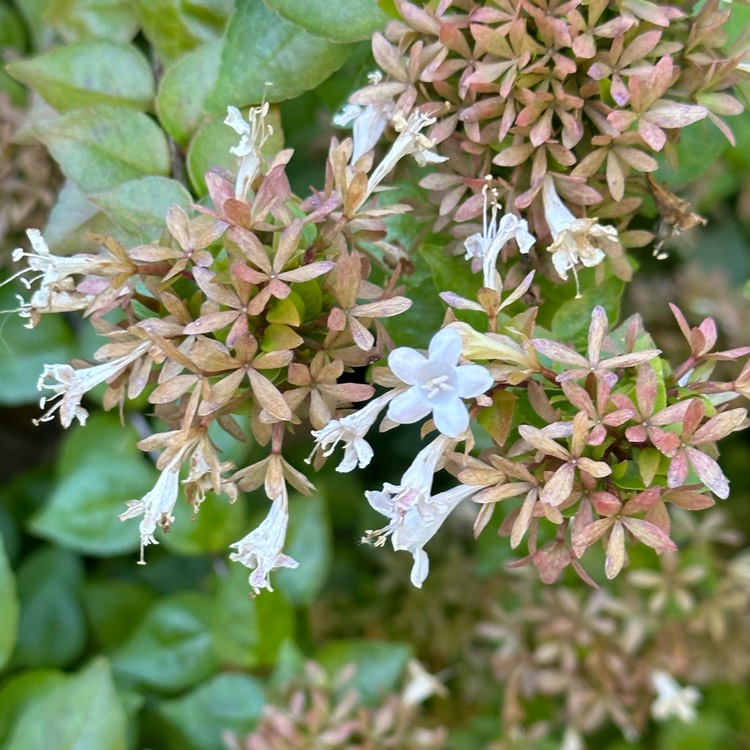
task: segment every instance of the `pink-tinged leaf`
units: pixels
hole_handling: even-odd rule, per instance
[[[647,416],[652,415],[654,410],[658,391],[658,381],[653,367],[649,363],[644,363],[638,370],[636,382],[636,396],[640,413]]]
[[[667,477],[668,487],[673,488],[683,486],[687,478],[688,470],[688,462],[684,450],[679,450],[674,456],[670,464]]]
[[[630,420],[635,418],[636,412],[632,409],[618,409],[606,415],[602,420],[604,425],[618,427]]]
[[[705,412],[704,402],[700,399],[691,399],[683,419],[683,431],[682,433],[683,441],[687,442],[697,429],[703,419]]]
[[[501,166],[510,167],[517,166],[527,161],[535,149],[531,143],[510,146],[499,153],[493,159],[493,163]]]
[[[624,507],[623,512],[628,515],[644,512],[650,509],[660,500],[662,489],[659,487],[651,487],[635,495],[627,501]]]
[[[724,412],[711,419],[694,433],[691,443],[695,445],[707,442],[713,442],[721,439],[733,432],[741,428],[747,417],[747,409],[743,408],[739,408]]]
[[[375,341],[373,334],[355,317],[350,317],[349,320],[350,329],[354,342],[358,348],[364,351],[370,351],[374,345]]]
[[[701,481],[713,492],[721,499],[728,499],[730,492],[729,482],[716,461],[704,453],[694,448],[688,446],[684,449],[690,463]]]
[[[648,437],[652,443],[660,452],[669,457],[673,456],[681,444],[680,438],[677,434],[663,430],[657,427],[649,427],[647,430]]]
[[[184,333],[188,335],[192,335],[216,331],[229,325],[235,321],[240,314],[235,310],[210,313],[200,317],[194,321],[185,326]]]
[[[520,425],[518,429],[523,439],[530,444],[536,449],[543,452],[546,455],[552,456],[564,461],[568,461],[571,457],[569,452],[537,428],[526,425]]]
[[[250,367],[247,371],[252,387],[254,396],[258,404],[270,414],[278,420],[287,421],[292,420],[292,414],[287,403],[280,392],[267,378]]]
[[[478,538],[491,519],[494,509],[494,505],[488,504],[481,507],[474,521],[473,529],[474,537]]]
[[[460,110],[458,117],[461,121],[470,123],[477,122],[488,119],[495,119],[501,117],[506,105],[506,100],[502,97],[490,97]],[[479,71],[471,77],[482,75]],[[496,78],[490,79],[495,81]]]
[[[708,110],[704,107],[696,105],[691,105],[674,102],[669,102],[665,100],[661,100],[652,106],[644,116],[649,122],[662,128],[681,128],[705,118],[708,114]]]
[[[533,512],[537,501],[537,492],[534,487],[529,492],[519,510],[512,527],[510,535],[510,545],[512,549],[516,549],[527,532],[533,516]]]
[[[626,429],[625,435],[627,440],[632,443],[640,443],[645,442],[648,438],[646,430],[641,426],[631,426]]]
[[[649,421],[652,424],[661,426],[680,423],[684,421],[687,411],[693,399],[689,399],[669,406],[652,416]]]
[[[668,303],[671,310],[685,339],[690,343],[691,334],[691,330],[689,325],[683,314],[677,306],[672,303]]]
[[[158,386],[148,397],[149,403],[159,404],[160,403],[169,403],[176,400],[187,392],[198,380],[198,376],[190,374],[176,376]]]
[[[351,311],[352,315],[363,318],[380,317],[389,317],[397,315],[409,309],[412,305],[412,300],[405,297],[400,297],[395,297],[371,303],[367,303],[355,306]]]
[[[596,362],[600,359],[601,347],[608,330],[608,322],[606,312],[601,305],[597,305],[592,312],[590,325],[588,333],[588,356],[589,362]]]
[[[558,580],[561,574],[570,562],[570,554],[561,542],[553,542],[534,554],[533,559],[534,564],[538,569],[541,581],[546,584],[551,584]]]
[[[604,518],[596,521],[586,526],[572,537],[572,547],[577,557],[581,557],[587,548],[604,536],[604,534],[615,524],[615,519],[611,518]]]
[[[612,516],[618,514],[622,508],[622,504],[618,498],[612,493],[605,491],[600,491],[592,494],[591,499],[594,509],[600,516]]]
[[[331,261],[320,261],[302,266],[299,268],[284,272],[278,275],[278,278],[288,282],[305,282],[317,277],[329,271],[335,267],[335,263]]]
[[[644,117],[639,121],[638,132],[645,142],[656,152],[661,151],[666,143],[666,135],[662,129],[650,122]]]
[[[703,354],[711,350],[715,345],[717,341],[718,335],[717,327],[715,321],[710,317],[706,317],[700,324],[698,328],[704,337],[704,349],[698,353]]]
[[[420,33],[432,36],[439,37],[441,28],[441,23],[437,18],[421,9],[415,5],[400,0],[396,0],[396,5],[399,12],[408,25]]]
[[[602,478],[610,475],[612,471],[610,466],[604,462],[591,459],[586,457],[582,457],[577,460],[577,465],[580,470],[596,478]]]
[[[251,263],[269,275],[272,270],[270,261],[264,247],[258,238],[251,232],[241,227],[234,226],[229,229],[227,233],[227,237],[238,245]]]
[[[606,549],[605,572],[606,577],[611,580],[617,576],[621,570],[625,562],[625,541],[622,523],[616,522],[612,527]]]
[[[658,349],[651,349],[638,352],[633,352],[615,356],[602,362],[600,366],[612,369],[627,367],[631,367],[643,364],[656,357],[662,352]]]
[[[191,362],[196,366],[205,372],[211,373],[224,371],[237,368],[238,364],[225,347],[217,341],[203,337],[199,337],[195,342],[191,349],[189,354]]]
[[[443,292],[438,295],[450,306],[455,309],[482,311],[484,309],[479,303],[465,298],[453,292]]]
[[[588,360],[570,348],[551,340],[543,339],[533,339],[531,342],[536,350],[553,360],[565,364],[588,368],[589,364]]]
[[[654,549],[658,553],[677,551],[677,547],[673,540],[658,526],[645,520],[628,517],[624,517],[621,522],[629,532],[641,542]]]
[[[557,469],[549,481],[543,486],[540,496],[541,502],[556,507],[562,504],[570,497],[573,488],[575,469],[571,464],[567,463]]]
[[[684,489],[670,489],[663,496],[663,500],[687,511],[704,510],[715,505],[715,500],[709,495],[696,491]]]
[[[621,110],[615,110],[607,115],[607,121],[616,128],[621,134],[627,131],[637,119],[637,116],[634,112]]]
[[[589,416],[595,416],[595,409],[591,398],[586,390],[572,380],[563,381],[561,385],[564,393],[570,403],[582,412],[584,412]]]
[[[257,285],[268,280],[268,276],[264,273],[253,269],[242,263],[237,262],[232,265],[232,272],[233,276],[251,284]]]
[[[409,78],[402,60],[401,56],[395,47],[389,43],[381,33],[377,32],[373,35],[372,42],[372,49],[373,55],[378,65],[383,72],[400,82],[407,84],[409,83]]]

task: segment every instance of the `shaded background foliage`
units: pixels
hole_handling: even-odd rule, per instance
[[[86,427],[61,434],[53,423],[34,427],[37,376],[43,364],[89,356],[96,346],[91,334],[64,319],[45,319],[32,335],[12,316],[3,319],[0,343],[0,532],[0,744],[15,750],[75,746],[100,750],[143,747],[217,750],[256,729],[265,705],[292,700],[295,679],[335,704],[344,693],[335,678],[349,663],[357,666],[351,680],[365,706],[382,706],[399,693],[412,655],[443,676],[451,697],[432,699],[420,720],[427,725],[448,727],[447,747],[558,747],[565,727],[557,721],[565,695],[548,681],[525,702],[526,739],[511,735],[513,670],[553,673],[556,663],[534,664],[535,648],[552,644],[557,634],[540,631],[540,617],[580,634],[574,615],[596,607],[595,594],[569,578],[550,591],[522,572],[507,569],[512,554],[487,532],[474,549],[470,513],[454,519],[436,543],[432,575],[421,592],[407,587],[409,561],[356,543],[364,529],[374,525],[362,493],[409,464],[417,432],[406,429],[374,446],[376,458],[366,472],[343,476],[323,471],[316,499],[293,498],[287,551],[301,567],[275,573],[276,592],[249,599],[245,569],[225,564],[225,550],[258,511],[250,498],[231,505],[213,497],[193,522],[186,505],[145,568],[134,565],[138,536],[116,519],[126,498],[141,496],[155,481],[156,471],[134,446],[147,428],[145,403],[123,415],[96,414]],[[27,226],[46,226],[45,235],[57,252],[90,248],[89,232],[106,233],[132,245],[158,237],[169,204],[188,206],[207,192],[201,175],[211,166],[235,168],[228,149],[237,139],[223,123],[226,107],[271,102],[275,138],[297,150],[288,172],[295,190],[321,184],[333,114],[373,68],[368,38],[397,13],[392,3],[259,0],[180,2],[176,0],[1,0],[0,47],[9,66],[0,76],[0,237],[5,265]],[[685,530],[679,562],[667,563],[644,551],[638,566],[654,571],[655,579],[607,584],[625,614],[609,612],[602,641],[610,656],[626,619],[643,627],[645,647],[630,656],[644,664],[678,632],[698,622],[692,653],[705,651],[692,676],[706,695],[695,724],[647,724],[640,746],[658,748],[749,747],[748,582],[740,551],[749,532],[746,445],[739,437],[722,449],[734,494],[721,510],[725,520]],[[729,347],[750,340],[744,283],[750,275],[750,114],[734,118],[736,150],[710,124],[698,123],[684,130],[677,172],[664,162],[656,176],[689,199],[709,221],[658,263],[646,253],[623,306],[640,311],[665,351],[681,346],[664,301],[676,300],[695,320],[713,314]],[[425,244],[406,283],[416,307],[391,332],[398,344],[419,345],[439,326],[443,311],[435,296],[456,278],[457,259]],[[599,730],[591,746],[615,749],[628,746],[611,718]],[[407,245],[420,232],[421,217],[406,216],[390,228]],[[241,467],[253,459],[253,451],[225,441],[226,456]],[[734,4],[730,33],[738,35],[750,19],[747,8]],[[322,664],[330,677],[300,670],[309,657]],[[0,288],[2,309],[14,307],[12,287]],[[647,205],[643,228],[654,229],[657,207]],[[392,746],[414,747],[420,740],[404,732]],[[722,604],[722,579],[741,579]],[[515,650],[507,648],[510,626],[518,635]],[[292,458],[302,460],[309,448],[301,442]],[[722,622],[700,625],[713,611]],[[667,602],[652,601],[662,586]],[[595,653],[589,640],[575,647]],[[370,719],[360,717],[363,738]]]

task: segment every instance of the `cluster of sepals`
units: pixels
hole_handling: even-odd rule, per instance
[[[725,402],[750,391],[750,366],[733,382],[710,380],[716,360],[735,360],[750,353],[750,347],[715,354],[716,328],[710,318],[694,329],[674,310],[691,350],[685,362],[671,370],[635,317],[611,332],[603,307],[593,309],[585,355],[550,337],[536,325],[537,308],[529,300],[535,271],[520,278],[518,263],[501,279],[496,267],[506,248],[516,246],[538,267],[544,264],[533,244],[547,244],[559,275],[614,258],[616,268],[628,267],[616,229],[570,212],[602,199],[580,174],[548,173],[539,153],[561,154],[596,139],[590,124],[618,123],[646,89],[660,93],[638,116],[639,131],[611,135],[613,147],[633,154],[665,144],[654,133],[708,115],[708,108],[676,101],[729,85],[731,64],[714,66],[707,82],[699,63],[719,32],[703,13],[689,23],[685,50],[675,48],[668,35],[686,21],[684,12],[638,0],[589,4],[580,16],[577,3],[496,2],[494,6],[442,2],[434,13],[400,2],[399,11],[421,34],[441,39],[425,46],[403,23],[390,28],[410,54],[406,81],[394,48],[378,35],[373,43],[377,60],[398,83],[376,83],[354,97],[355,139],[331,143],[324,187],[303,201],[292,193],[285,172],[291,150],[264,159],[266,105],[250,110],[248,122],[232,107],[226,121],[240,136],[236,180],[211,171],[205,176],[211,205],[197,205],[194,217],[174,205],[160,241],[128,249],[105,236],[101,255],[54,256],[37,230],[28,230],[34,252],[15,251],[29,266],[17,275],[36,291],[18,309],[33,328],[42,314],[81,311],[109,342],[97,351],[94,366],[46,365],[39,386],[55,393],[42,421],[58,415],[64,427],[87,418],[81,400],[91,388],[106,382],[105,409],[143,395],[166,428],[140,441],[142,451],[159,451],[160,480],[143,498],[131,501],[121,519],[140,518],[141,551],[172,525],[180,486],[196,512],[210,490],[230,498],[262,487],[272,506],[262,524],[237,543],[231,557],[250,568],[253,591],[271,587],[270,571],[298,564],[283,552],[288,520],[288,486],[312,495],[311,480],[283,458],[284,441],[302,425],[312,425],[316,446],[309,459],[318,469],[341,443],[345,450],[339,472],[369,465],[373,451],[364,437],[386,409],[380,430],[432,417],[422,432],[438,431],[398,482],[366,494],[369,502],[389,523],[365,537],[413,553],[412,583],[421,586],[430,568],[424,547],[459,503],[471,497],[480,507],[474,531],[485,529],[497,503],[518,498],[499,526],[515,549],[526,539],[527,557],[550,583],[569,565],[590,582],[579,558],[601,539],[606,549],[606,575],[613,578],[626,563],[626,541],[641,542],[660,552],[672,550],[668,505],[697,510],[729,495],[728,484],[716,461],[715,442],[746,425],[746,409],[726,409]],[[466,255],[482,268],[484,285],[474,300],[448,291],[445,327],[433,336],[427,356],[407,347],[394,348],[381,319],[399,315],[412,305],[398,286],[405,252],[387,240],[387,219],[408,209],[378,201],[382,184],[404,157],[412,155],[421,166],[452,162],[457,147],[474,166],[461,188],[482,187],[462,217],[485,210],[484,228],[464,240]],[[269,451],[262,461],[239,469],[219,456],[208,430],[214,424],[237,440],[247,440],[237,416],[248,417],[254,440]],[[502,112],[514,150],[532,141],[509,178],[482,178],[498,128],[477,124]],[[613,67],[578,105],[567,101],[566,87],[609,59]],[[645,35],[654,43],[638,56],[645,67],[629,68],[611,49]],[[443,116],[434,105],[415,107],[426,90],[425,79],[447,100],[471,105]],[[351,382],[346,374],[387,356],[389,366],[373,368],[374,386]],[[608,74],[620,81],[618,108],[604,104],[597,92]],[[377,166],[372,149],[388,121],[398,135]],[[474,457],[473,417],[489,434],[494,446]],[[433,475],[443,467],[457,479],[452,488],[433,494]],[[511,205],[528,209],[528,221],[511,212],[497,219],[499,194]],[[533,103],[517,111],[528,91],[547,106],[530,120]],[[457,317],[467,310],[484,316],[486,325],[473,327]],[[510,43],[515,63],[507,66],[497,58]],[[455,192],[441,210],[446,217],[462,197]],[[483,50],[478,56],[467,47],[467,32]],[[639,156],[632,166],[648,172],[652,165]],[[626,214],[634,205],[612,190]],[[671,57],[681,51],[679,81]],[[727,93],[706,101],[734,102]],[[385,89],[389,102],[372,98]]]
[[[628,281],[631,271],[621,250],[647,245],[654,235],[639,228],[627,229],[650,189],[669,229],[676,233],[704,221],[664,187],[643,176],[658,170],[657,153],[672,159],[681,128],[707,117],[733,143],[733,134],[723,117],[740,113],[743,105],[728,91],[746,72],[746,49],[739,43],[727,53],[724,27],[731,9],[714,0],[698,5],[691,0],[666,4],[642,0],[491,0],[448,0],[422,5],[396,0],[400,17],[373,39],[373,54],[383,73],[351,98],[352,102],[378,111],[381,118],[394,110],[406,113],[417,107],[437,117],[428,137],[439,142],[447,161],[420,181],[439,206],[438,229],[482,215],[484,176],[492,174],[491,186],[510,213],[526,218],[533,234],[554,254],[558,231],[547,221],[544,191],[551,178],[576,218],[613,220],[621,240],[603,248],[616,275]],[[449,230],[461,240],[474,229],[460,223]],[[557,262],[554,268],[565,278],[566,264]],[[503,251],[506,260],[515,253],[511,243]],[[379,119],[374,112],[367,118],[370,129]]]

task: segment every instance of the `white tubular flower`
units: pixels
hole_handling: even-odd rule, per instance
[[[463,485],[459,485],[445,492],[431,496],[433,478],[438,462],[453,441],[441,435],[420,452],[403,476],[399,485],[385,483],[382,491],[369,491],[365,493],[367,500],[374,509],[390,519],[390,523],[382,529],[367,532],[365,539],[377,538],[376,545],[381,546],[390,535],[394,550],[404,550],[410,552],[414,559],[411,575],[411,582],[417,589],[421,587],[429,572],[429,559],[423,548],[438,530],[447,517],[461,501],[475,493],[480,488]]]
[[[484,202],[483,231],[470,236],[463,242],[466,249],[465,259],[472,261],[472,268],[475,272],[480,266],[483,271],[483,285],[496,291],[500,291],[496,269],[497,259],[503,247],[511,240],[515,239],[521,253],[527,254],[535,242],[535,238],[528,230],[528,223],[513,214],[504,214],[498,223],[498,213],[502,206],[497,201],[497,190],[485,185],[483,189]],[[491,209],[488,205],[490,192],[492,196]]]
[[[360,157],[374,148],[380,139],[394,112],[394,103],[392,99],[387,99],[377,103],[364,105],[348,103],[333,117],[333,124],[342,129],[352,123],[353,150],[351,162],[355,163]],[[375,85],[381,82],[382,78],[380,71],[376,71],[368,76],[370,85]]]
[[[86,368],[76,369],[67,364],[45,365],[37,386],[40,391],[46,389],[53,391],[54,395],[50,397],[43,396],[40,401],[40,406],[43,410],[49,402],[60,397],[58,401],[39,419],[35,423],[53,420],[55,411],[59,411],[61,424],[65,428],[69,427],[75,418],[84,426],[89,413],[81,406],[81,401],[85,393],[120,373],[123,369],[146,353],[153,344],[149,341],[138,342],[130,353],[112,361]],[[51,383],[46,382],[48,378],[53,379]]]
[[[240,110],[233,106],[227,107],[227,116],[223,122],[232,128],[240,137],[240,143],[235,147],[230,148],[230,152],[236,155],[240,161],[240,166],[236,177],[235,190],[235,197],[241,200],[245,198],[252,183],[260,172],[262,161],[261,149],[266,141],[273,133],[273,128],[265,123],[265,118],[269,110],[268,102],[258,107],[250,108],[247,122],[242,116]]]
[[[432,413],[437,428],[442,434],[456,439],[469,427],[469,414],[466,406],[461,399],[475,397],[487,391],[495,382],[486,368],[476,364],[458,365],[462,347],[461,335],[452,328],[444,328],[432,337],[426,357],[410,347],[397,348],[389,354],[388,365],[396,376],[411,387],[399,395],[390,403],[387,415],[392,421],[403,424],[416,422]]]
[[[340,441],[344,443],[344,456],[335,471],[343,473],[351,471],[357,467],[362,468],[368,466],[373,456],[373,450],[364,437],[371,428],[385,406],[403,391],[395,389],[374,399],[361,409],[340,419],[333,419],[320,430],[315,430],[311,433],[317,443],[315,448],[305,462],[310,463],[315,452],[320,449],[324,457],[330,456]]]
[[[368,179],[367,198],[380,183],[395,167],[402,158],[408,155],[414,155],[415,159],[420,166],[446,161],[447,157],[440,156],[431,150],[436,143],[421,133],[424,128],[434,123],[437,119],[414,110],[407,120],[401,112],[397,112],[392,119],[392,123],[399,135],[383,159]]]
[[[145,565],[144,551],[146,546],[152,544],[159,544],[154,535],[158,525],[167,533],[174,522],[173,511],[178,498],[179,490],[179,476],[182,457],[185,451],[180,451],[162,472],[156,484],[142,499],[128,501],[127,510],[117,518],[122,521],[143,515],[139,528],[141,539],[139,564]]]
[[[695,706],[701,699],[701,692],[693,686],[681,687],[671,675],[663,671],[656,671],[651,676],[653,685],[657,692],[657,697],[651,705],[652,716],[660,722],[672,717],[675,717],[686,723],[694,721],[697,715]]]
[[[229,546],[238,550],[230,555],[230,559],[239,562],[253,571],[249,577],[249,582],[255,594],[259,594],[261,589],[273,590],[268,575],[274,570],[282,567],[297,568],[298,562],[283,553],[288,521],[288,498],[286,485],[283,484],[281,494],[273,500],[268,516],[260,525],[241,540]]]
[[[614,252],[621,248],[616,227],[600,225],[595,218],[585,218],[577,219],[563,203],[556,191],[553,178],[548,175],[544,178],[542,190],[545,219],[554,240],[547,250],[552,254],[552,262],[558,274],[563,280],[568,280],[567,271],[572,270],[576,281],[577,297],[581,297],[576,267],[579,262],[586,267],[594,267],[603,261],[606,255],[603,249],[609,248]]]

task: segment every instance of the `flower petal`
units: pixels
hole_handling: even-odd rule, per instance
[[[429,346],[429,357],[430,361],[438,361],[444,364],[457,365],[462,349],[462,339],[459,333],[451,328],[444,328],[434,335]]]
[[[433,416],[437,429],[446,436],[455,438],[458,437],[465,431],[469,424],[469,415],[466,406],[458,399],[452,399],[434,404]]]
[[[401,347],[392,351],[388,358],[388,365],[394,374],[401,380],[409,385],[415,385],[418,381],[417,375],[421,369],[426,364],[427,360],[424,356],[412,348],[406,347]]]
[[[493,385],[494,380],[487,369],[480,365],[464,365],[456,368],[457,391],[459,396],[463,398],[472,398],[485,392]]]
[[[416,422],[428,415],[432,409],[433,405],[425,396],[421,388],[414,386],[398,396],[390,403],[387,414],[388,419],[401,424],[408,424]]]

